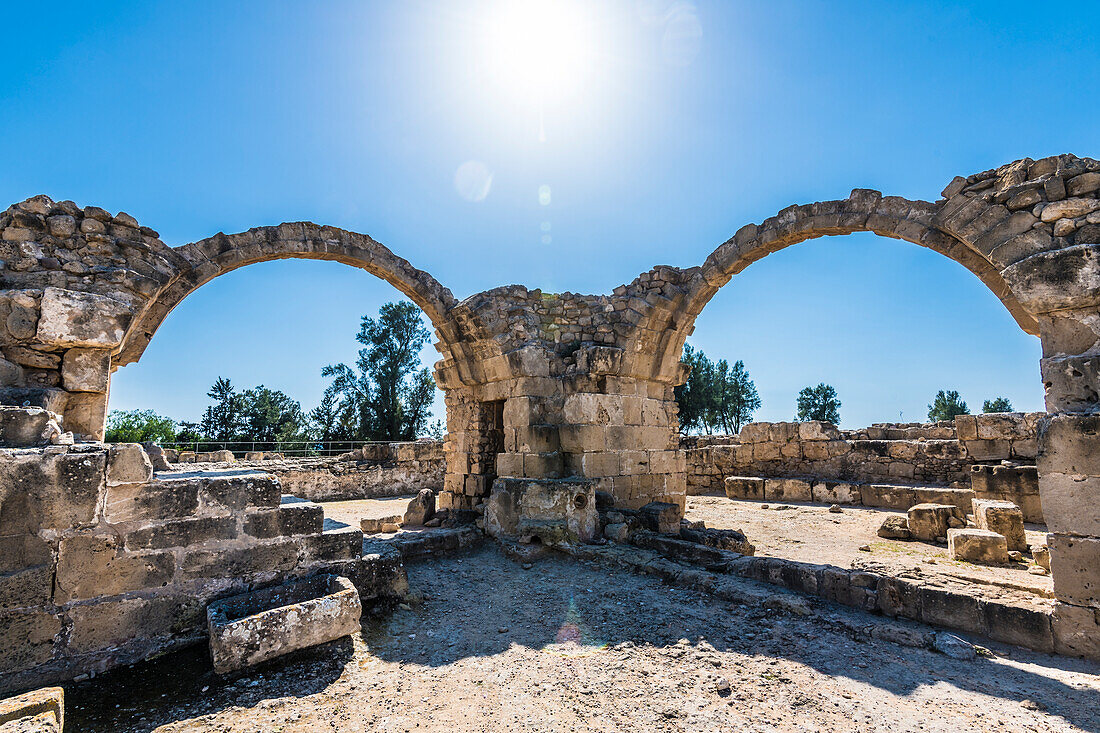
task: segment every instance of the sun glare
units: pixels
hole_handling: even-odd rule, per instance
[[[513,94],[537,102],[548,102],[575,92],[584,81],[592,61],[592,19],[584,6],[572,0],[504,0],[491,9],[486,46],[493,75]]]

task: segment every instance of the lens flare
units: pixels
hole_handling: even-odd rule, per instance
[[[573,0],[504,0],[496,6],[488,22],[486,45],[490,66],[498,81],[514,94],[538,102],[549,101],[572,94],[583,82],[592,63],[592,19],[586,6]]]

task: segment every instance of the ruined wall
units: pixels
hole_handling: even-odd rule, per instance
[[[204,637],[207,601],[295,577],[331,571],[357,580],[365,599],[401,590],[404,570],[397,559],[362,558],[362,534],[356,527],[324,532],[322,508],[309,502],[280,504],[282,490],[276,478],[258,472],[180,473],[154,479],[148,457],[137,444],[0,448],[0,692],[52,682],[133,662]]]
[[[389,282],[423,309],[435,328],[441,357],[434,374],[447,403],[446,472],[440,503],[465,511],[482,508],[497,476],[547,480],[572,474],[595,480],[619,503],[631,507],[658,499],[683,505],[687,469],[678,451],[677,415],[671,389],[687,377],[679,357],[696,318],[714,295],[750,264],[784,247],[822,236],[868,231],[933,249],[970,270],[997,296],[1024,330],[1043,338],[1042,370],[1049,419],[1040,426],[1036,454],[1043,509],[1054,535],[1050,548],[1057,604],[1055,634],[1058,649],[1100,657],[1100,517],[1090,509],[1100,488],[1100,417],[1100,161],[1064,155],[1024,160],[951,181],[935,203],[855,189],[845,198],[790,206],[758,224],[746,224],[695,268],[657,267],[606,295],[550,294],[513,285],[475,294],[459,304],[447,288],[365,235],[304,222],[280,224],[169,248],[131,217],[38,196],[11,207],[0,220],[0,405],[38,405],[64,414],[64,429],[86,437],[102,435],[110,370],[137,360],[167,314],[191,292],[220,274],[251,263],[288,257],[337,260],[366,270]],[[842,441],[771,440],[741,441],[753,447],[753,461],[807,460],[840,469]],[[908,447],[889,445],[885,456],[868,449],[866,462],[881,467],[896,481],[933,479],[923,466],[937,456],[915,447],[913,456],[888,454]],[[980,435],[961,440],[987,461],[1004,454],[1004,446]],[[1008,459],[1025,459],[1030,450],[1026,438],[1008,440]],[[941,460],[952,461],[947,438]]]
[[[260,469],[277,477],[285,493],[313,501],[364,499],[415,494],[421,489],[442,490],[445,469],[443,441],[418,441],[414,442],[375,443],[353,452],[354,458],[335,457],[323,458],[288,458],[255,462],[241,461],[234,464]]]
[[[972,481],[978,497],[1008,499],[1027,509],[1028,521],[1043,521],[1034,462],[1038,429],[1043,413],[1003,413],[959,416],[954,421],[929,424],[878,424],[857,430],[841,431],[827,423],[752,423],[744,427],[739,436],[686,436],[681,439],[687,465],[688,493],[722,493],[725,476],[825,479],[863,484],[883,483],[971,488]]]

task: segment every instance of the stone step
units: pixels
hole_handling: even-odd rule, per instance
[[[243,519],[243,528],[245,533],[253,537],[266,539],[281,536],[296,536],[322,533],[324,526],[324,510],[320,505],[310,502],[284,503],[275,508],[252,511],[246,514]]]
[[[299,537],[299,561],[303,564],[360,558],[363,553],[363,532],[358,528],[325,518],[322,532]]]

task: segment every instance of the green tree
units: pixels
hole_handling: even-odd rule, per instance
[[[174,441],[178,443],[192,443],[207,440],[201,431],[201,427],[199,423],[189,422],[184,421],[179,423],[179,431],[176,435]]]
[[[260,442],[292,441],[308,439],[307,430],[307,420],[298,402],[279,390],[273,390],[261,385],[240,394],[241,418],[241,433],[237,439]]]
[[[216,402],[206,408],[200,424],[201,431],[208,439],[216,441],[232,441],[241,433],[243,405],[242,396],[236,392],[229,380],[219,376],[207,395]]]
[[[329,388],[339,401],[336,412],[341,430],[347,432],[350,440],[411,440],[426,431],[436,387],[429,369],[420,366],[420,351],[431,335],[422,322],[420,310],[410,302],[403,302],[383,304],[376,319],[364,316],[356,339],[365,347],[360,350],[355,369],[343,364],[325,366],[321,375],[334,379]]]
[[[982,408],[984,413],[991,413],[1012,412],[1013,408],[1011,402],[1006,398],[1002,397],[998,397],[993,400],[985,400]]]
[[[725,359],[714,363],[702,352],[685,345],[682,361],[692,369],[685,384],[676,388],[675,393],[679,408],[680,427],[683,432],[698,430],[711,434],[718,428],[729,434],[736,434],[746,422],[750,421],[753,413],[762,405],[757,391],[742,361],[738,361],[731,367]]]
[[[139,410],[123,411],[115,410],[108,415],[105,437],[106,442],[114,443],[171,442],[176,436],[176,424],[172,419],[158,415],[153,410]]]
[[[340,419],[340,402],[339,395],[330,387],[323,392],[321,403],[309,413],[309,420],[312,431],[317,440],[326,442],[347,439],[347,436],[343,434]]]
[[[929,405],[928,418],[931,422],[948,421],[952,420],[958,415],[970,414],[969,409],[956,390],[939,390],[932,404]]]
[[[819,420],[837,425],[840,421],[839,408],[843,405],[837,396],[836,390],[830,385],[820,382],[816,387],[806,387],[801,390],[797,399],[797,421]]]

